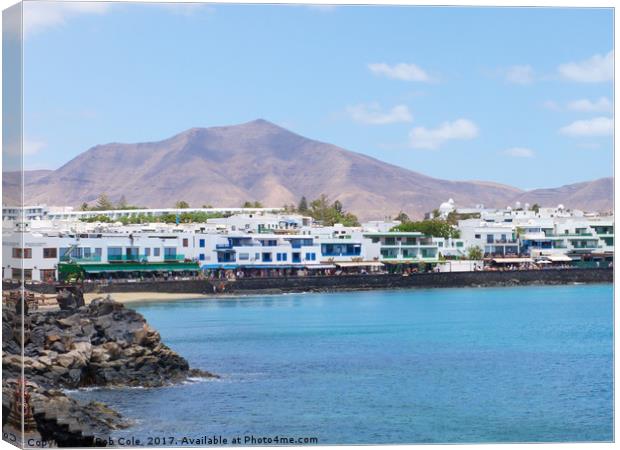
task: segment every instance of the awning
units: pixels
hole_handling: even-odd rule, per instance
[[[336,265],[332,264],[315,264],[313,265],[306,265],[305,268],[310,270],[319,269],[332,269],[336,268]]]
[[[374,261],[369,261],[365,262],[361,261],[362,262],[346,262],[336,263],[337,266],[342,268],[355,267],[383,267],[383,263],[382,262]]]
[[[512,264],[527,263],[531,263],[534,261],[530,258],[520,258],[516,257],[514,258],[495,258],[491,260],[494,262],[500,264]]]
[[[252,265],[241,265],[240,267],[244,268],[245,269],[289,269],[294,268],[300,266],[286,265],[276,265],[272,264],[270,265],[266,264],[262,265],[258,264],[254,264]]]
[[[544,257],[546,258],[553,262],[572,262],[572,258],[566,255],[549,255]]]
[[[398,265],[404,264],[417,265],[423,262],[426,263],[436,263],[436,261],[432,261],[412,260],[387,260],[382,262],[383,264]]]
[[[155,272],[198,271],[199,269],[198,265],[194,263],[186,263],[168,264],[164,263],[140,264],[96,264],[88,265],[86,264],[78,266],[87,273],[102,273],[125,272]]]
[[[551,264],[551,261],[545,260],[538,260],[537,259],[536,264]]]
[[[216,269],[220,269],[229,270],[236,269],[238,266],[235,264],[206,264],[201,266],[201,269],[205,270],[212,269],[210,270]]]

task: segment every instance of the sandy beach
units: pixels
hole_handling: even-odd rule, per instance
[[[172,300],[191,299],[207,299],[207,296],[199,294],[181,294],[169,293],[147,292],[134,292],[130,293],[112,293],[110,295],[115,301],[126,304],[149,301],[147,302],[155,302],[159,301],[163,302]],[[108,296],[107,294],[95,293],[85,293],[84,297],[87,304],[91,302],[95,298]]]

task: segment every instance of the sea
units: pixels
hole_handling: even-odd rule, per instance
[[[330,293],[316,293],[143,303],[132,305],[160,332],[163,342],[189,360],[191,366],[221,375],[219,379],[194,379],[178,385],[159,388],[103,388],[72,392],[75,399],[104,401],[134,424],[111,435],[113,443],[141,445],[288,445],[613,441],[613,288],[612,284],[589,285],[396,290]]]

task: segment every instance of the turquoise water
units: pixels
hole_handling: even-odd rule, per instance
[[[379,291],[272,296],[135,305],[170,346],[188,359],[192,366],[220,374],[222,379],[155,389],[104,389],[78,393],[79,397],[104,401],[137,422],[132,428],[118,432],[115,436],[136,437],[168,436],[180,439],[185,436],[220,435],[230,440],[238,435],[316,437],[319,444],[372,443],[526,442],[539,441],[609,441],[613,439],[613,289],[611,285],[583,285],[577,286]]]

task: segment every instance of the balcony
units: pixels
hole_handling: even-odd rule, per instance
[[[576,244],[572,246],[573,249],[586,250],[594,250],[598,248],[603,248],[597,244],[591,243],[593,244]]]
[[[108,255],[108,261],[111,262],[131,262],[146,261],[148,258],[148,256],[144,254],[134,254],[132,255]]]
[[[77,257],[65,256],[61,256],[59,260],[61,261],[59,262],[75,262],[79,263],[96,262],[101,262],[101,258],[102,259],[100,255],[93,255],[89,256]]]
[[[164,254],[163,258],[165,262],[178,261],[183,261],[185,260],[185,256],[182,254]]]

